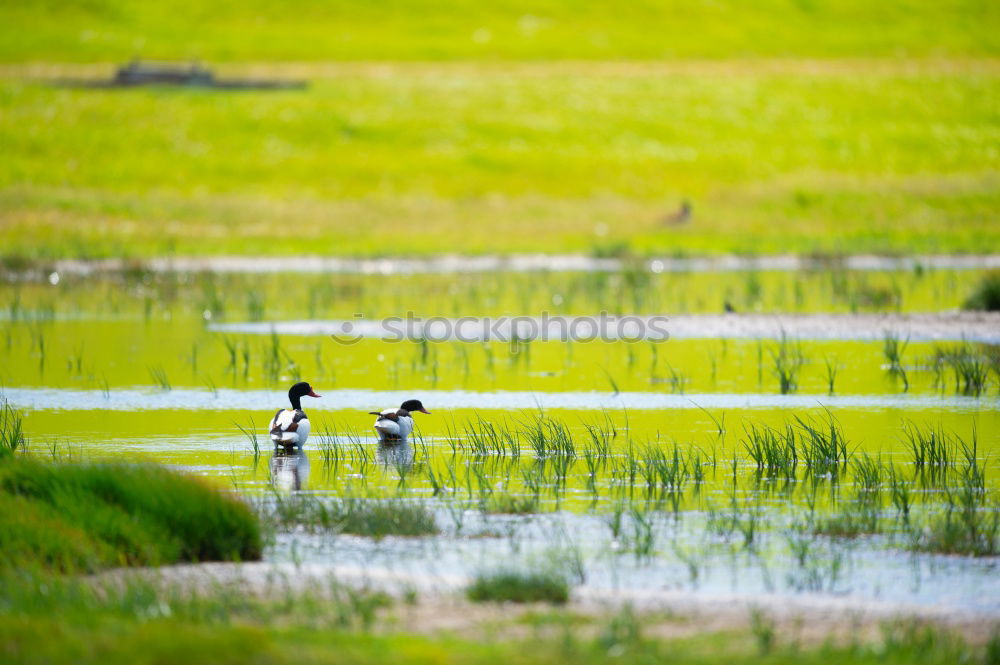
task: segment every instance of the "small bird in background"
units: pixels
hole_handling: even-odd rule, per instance
[[[687,199],[683,199],[677,210],[664,216],[660,222],[662,226],[680,226],[690,221],[692,217],[693,213],[691,202]]]

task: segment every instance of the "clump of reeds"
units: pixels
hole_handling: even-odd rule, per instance
[[[902,363],[902,356],[909,342],[909,338],[903,338],[896,332],[888,330],[884,332],[883,341],[883,352],[888,364],[887,371],[890,376],[901,380],[903,384],[904,392],[908,391],[909,385],[908,377]]]
[[[662,380],[669,385],[672,393],[684,394],[686,386],[689,382],[689,378],[682,372],[673,367],[670,363],[666,363],[666,365],[669,375],[666,379]]]
[[[758,531],[760,527],[758,511],[759,506],[748,509],[734,491],[730,498],[729,510],[718,510],[711,506],[709,507],[706,528],[711,533],[728,538],[737,533],[742,537],[742,544],[744,548],[749,550],[754,549]]]
[[[503,514],[515,514],[522,515],[540,512],[540,500],[537,494],[523,496],[506,493],[491,493],[481,503],[481,510],[486,513]]]
[[[963,308],[969,310],[994,311],[1000,311],[1000,271],[993,271],[984,275],[964,303]]]
[[[957,453],[957,444],[954,438],[943,430],[943,427],[921,427],[914,423],[904,423],[903,432],[905,442],[910,450],[914,467],[919,473],[928,470],[934,473],[949,468],[955,460]]]
[[[773,363],[772,371],[779,382],[779,388],[782,395],[797,391],[798,386],[798,376],[805,359],[798,341],[789,338],[783,329],[779,341],[769,349]]]
[[[565,604],[569,598],[569,584],[565,577],[551,571],[537,571],[533,572],[509,570],[479,573],[466,590],[466,595],[472,602],[500,602],[533,603],[543,602],[555,604]]]
[[[164,392],[168,392],[172,389],[166,371],[162,366],[154,367],[150,366],[148,369],[150,376],[154,383]]]
[[[449,438],[455,442],[461,441],[461,447],[474,456],[487,456],[491,455],[503,457],[509,456],[515,459],[520,457],[521,450],[519,433],[506,423],[494,423],[478,417],[475,421],[469,421],[464,424],[462,436],[453,436]]]
[[[854,481],[860,493],[874,494],[880,490],[886,473],[886,470],[879,456],[874,458],[865,453],[853,461],[852,468]]]
[[[571,432],[566,424],[544,416],[537,416],[528,423],[524,433],[537,458],[544,458],[558,456],[575,457],[576,449]]]
[[[655,532],[651,514],[634,508],[630,511],[631,535],[629,549],[639,559],[651,557],[655,550]]]
[[[743,442],[747,454],[754,463],[758,471],[794,478],[796,466],[801,458],[809,472],[816,474],[836,473],[846,469],[850,456],[847,440],[839,423],[829,412],[826,422],[795,416],[795,423],[786,422],[781,429],[751,423],[744,426],[746,437]]]
[[[27,450],[28,440],[23,425],[23,417],[20,411],[14,408],[6,399],[0,398],[0,459],[11,456],[19,451]]]
[[[968,343],[964,343],[950,348],[942,347],[935,348],[932,364],[936,374],[936,381],[943,386],[945,370],[950,369],[954,379],[955,392],[967,395],[979,396],[987,389],[991,367],[996,371],[999,366],[996,356],[991,358]]]
[[[256,426],[252,417],[251,416],[249,428],[245,428],[238,423],[235,423],[238,429],[241,431],[248,442],[250,451],[255,461],[259,460],[261,449]]]
[[[855,538],[859,536],[879,533],[881,529],[877,508],[871,502],[859,502],[843,506],[840,511],[835,514],[822,517],[816,520],[812,527],[812,533],[840,538]]]
[[[612,539],[611,547],[614,552],[619,554],[632,553],[638,559],[647,559],[655,553],[656,534],[653,521],[653,516],[650,512],[633,507],[626,510],[626,501],[619,500],[614,504],[612,512],[606,518],[607,525],[611,531]]]
[[[679,511],[683,495],[684,488],[690,476],[688,461],[681,452],[678,446],[674,445],[670,453],[658,446],[648,445],[639,453],[640,461],[639,472],[645,482],[648,499],[657,496],[661,499],[669,499],[675,513]]]
[[[259,321],[263,320],[266,307],[265,300],[257,291],[252,289],[247,292],[246,308],[247,310],[247,316],[250,321]]]
[[[294,368],[295,363],[282,348],[280,338],[273,329],[269,338],[269,344],[265,345],[263,351],[263,370],[265,375],[272,382],[276,381],[285,367],[287,359],[287,364],[290,369]]]
[[[944,513],[930,518],[921,526],[915,526],[912,535],[912,548],[918,551],[976,556],[994,556],[1000,554],[1000,504],[988,501],[986,492],[979,484],[980,479],[972,474],[962,475],[961,484],[956,488],[946,488]]]
[[[915,470],[925,479],[935,480],[944,478],[951,470],[958,469],[962,477],[977,479],[980,485],[984,484],[982,467],[978,458],[978,435],[974,427],[971,436],[967,439],[955,433],[947,433],[941,425],[921,427],[913,423],[904,423],[903,430],[904,438],[910,450]]]
[[[908,522],[912,503],[912,496],[910,485],[898,471],[894,465],[887,466],[888,476],[888,487],[893,505],[904,522]]]
[[[585,449],[602,458],[610,455],[612,443],[618,437],[618,431],[611,417],[605,411],[604,416],[604,422],[586,423],[582,423],[590,437],[592,446]]]
[[[766,472],[770,475],[781,475],[793,478],[798,461],[798,451],[796,445],[796,434],[791,424],[786,422],[784,429],[780,430],[763,425],[750,424],[744,426],[746,437],[744,441],[744,448],[758,470]]]
[[[276,525],[285,527],[298,526],[307,530],[318,531],[326,530],[376,538],[391,536],[417,536],[437,534],[439,530],[433,514],[427,507],[411,501],[387,499],[370,499],[355,497],[326,501],[306,495],[295,495],[288,497],[275,496],[270,517]]]
[[[847,440],[839,423],[833,415],[828,412],[826,423],[795,416],[799,433],[799,449],[806,466],[813,474],[835,474],[846,469],[850,459],[850,453]]]
[[[835,391],[835,383],[839,368],[836,358],[832,358],[826,357],[824,361],[826,373],[826,378],[828,393],[829,395],[833,395]]]

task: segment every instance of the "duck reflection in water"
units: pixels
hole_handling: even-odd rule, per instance
[[[408,469],[413,466],[414,458],[414,449],[412,445],[409,441],[405,440],[394,442],[378,441],[375,456],[376,462],[384,466],[400,467],[404,467]]]
[[[280,448],[276,448],[271,458],[270,465],[270,478],[272,486],[278,491],[297,491],[306,487],[309,475],[309,463],[307,455],[300,449],[294,449],[288,450]]]

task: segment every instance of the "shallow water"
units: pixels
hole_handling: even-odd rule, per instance
[[[60,458],[150,460],[194,472],[267,506],[279,495],[400,497],[428,505],[442,530],[438,536],[410,539],[282,532],[266,555],[270,559],[466,574],[499,566],[552,566],[580,576],[574,583],[596,589],[694,589],[707,592],[827,594],[973,609],[1000,616],[998,559],[916,554],[888,494],[879,500],[883,534],[853,538],[822,537],[800,529],[810,512],[826,516],[854,504],[861,485],[852,463],[835,473],[811,473],[801,462],[790,477],[758,472],[747,451],[749,429],[837,421],[854,460],[873,459],[898,468],[912,494],[914,520],[939,516],[958,479],[957,467],[940,477],[917,473],[904,429],[938,427],[970,444],[985,474],[985,510],[995,509],[1000,473],[1000,377],[990,336],[991,324],[951,315],[908,319],[953,326],[945,335],[899,329],[900,363],[894,368],[886,356],[886,321],[900,322],[900,314],[953,310],[979,277],[980,264],[926,268],[891,271],[882,263],[858,270],[794,272],[714,266],[729,272],[676,274],[671,266],[595,274],[520,272],[450,275],[424,266],[392,267],[393,276],[157,272],[160,268],[86,277],[67,272],[0,285],[0,378],[6,398],[25,411],[32,453]],[[342,344],[328,336],[330,321],[371,321],[409,309],[421,316],[586,315],[602,311],[696,321],[702,334],[678,334],[664,342],[391,342],[373,337]],[[304,404],[314,425],[304,456],[271,454],[264,427],[292,382],[302,378],[325,397]],[[372,436],[370,411],[394,405],[418,396],[434,414],[418,417],[418,435],[408,444],[381,447]],[[572,455],[539,454],[526,434],[542,415],[564,425],[575,447]],[[939,358],[954,351],[984,364],[985,387],[970,392]],[[495,515],[480,510],[493,495],[538,496],[533,515]],[[676,485],[662,485],[643,475],[655,451],[681,460],[685,472]],[[866,313],[867,318],[809,318],[825,335],[773,325],[812,312]],[[783,394],[775,363],[784,352],[801,360],[794,384]],[[485,424],[516,436],[500,450],[475,447]],[[609,450],[596,455],[593,431],[604,432]],[[740,327],[755,320],[771,322],[751,334]],[[718,315],[725,302],[741,313],[737,318]],[[256,445],[237,425],[257,434]],[[732,517],[739,527],[719,527]]]
[[[799,315],[747,314],[609,317],[604,312],[590,315],[571,317],[509,317],[405,319],[394,317],[381,320],[321,320],[219,323],[207,326],[212,332],[260,335],[327,336],[352,344],[364,339],[377,339],[391,342],[412,341],[512,342],[559,341],[572,342],[587,338],[614,341],[660,343],[669,339],[724,340],[754,340],[779,338],[784,335],[801,340],[883,340],[888,333],[911,342],[942,341],[965,341],[1000,345],[1000,314],[952,313],[936,315],[853,314],[835,315],[821,314]]]
[[[421,399],[438,409],[507,410],[561,409],[609,411],[619,410],[744,409],[856,409],[871,411],[891,409],[907,411],[947,411],[957,413],[992,414],[1000,408],[1000,398],[993,396],[976,397],[945,394],[919,395],[852,395],[741,393],[659,393],[575,391],[554,392],[516,391],[477,392],[473,391],[420,390]],[[202,389],[173,389],[167,392],[132,388],[117,389],[108,391],[47,388],[9,388],[4,391],[7,398],[18,407],[31,410],[67,410],[134,411],[157,410],[258,410],[261,404],[281,404],[286,398],[282,390],[240,390],[222,389],[212,392]],[[359,389],[355,390],[325,390],[322,403],[310,411],[324,413],[326,404],[334,404],[337,409],[352,409],[365,413],[375,405],[394,405],[409,399],[413,392]]]
[[[763,594],[820,594],[909,605],[925,605],[974,611],[1000,617],[996,561],[942,556],[914,556],[887,548],[886,543],[874,538],[844,546],[817,543],[813,560],[802,566],[781,537],[764,533],[754,552],[742,552],[721,540],[714,542],[704,536],[705,519],[697,513],[687,513],[679,525],[664,519],[655,525],[657,540],[666,544],[651,557],[639,557],[620,550],[610,534],[605,517],[565,513],[526,518],[492,517],[483,519],[470,510],[462,529],[473,537],[451,533],[433,538],[372,540],[353,536],[319,537],[300,534],[282,536],[269,552],[275,560],[355,565],[363,569],[385,569],[420,576],[473,576],[479,571],[514,566],[542,566],[573,567],[563,558],[579,556],[586,562],[580,588],[653,593],[659,590],[692,590],[706,593]],[[446,524],[451,516],[442,510],[438,520]],[[684,558],[697,559],[694,573]]]

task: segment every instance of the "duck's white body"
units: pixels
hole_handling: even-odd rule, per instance
[[[384,409],[378,416],[374,424],[374,429],[378,434],[381,441],[405,441],[413,430],[414,424],[413,419],[406,410],[397,408]]]
[[[307,440],[311,427],[305,412],[300,409],[281,409],[275,415],[269,425],[270,436],[275,445],[294,446],[302,447]]]

